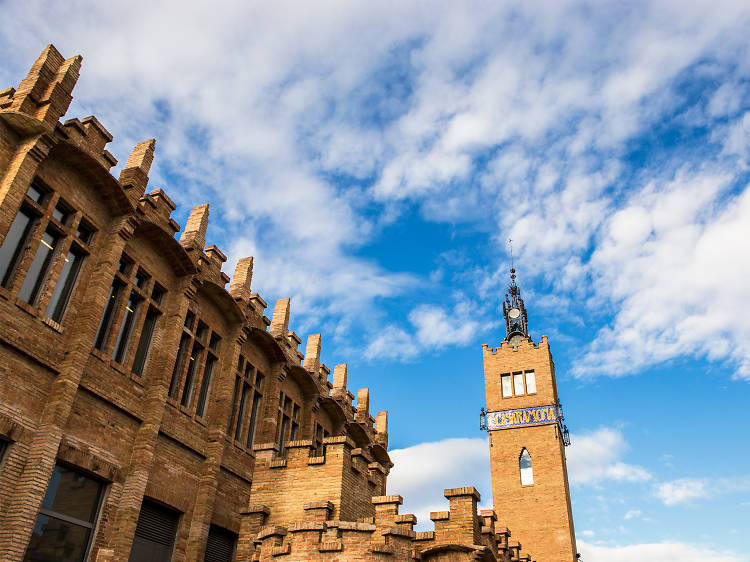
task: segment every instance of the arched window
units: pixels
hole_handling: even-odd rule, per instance
[[[533,473],[531,457],[528,451],[524,448],[520,456],[519,463],[520,467],[521,485],[533,485]]]

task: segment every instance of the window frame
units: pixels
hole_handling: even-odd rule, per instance
[[[534,486],[533,463],[532,458],[526,447],[523,447],[519,457],[519,472],[521,487]],[[524,456],[528,457],[528,466],[524,466],[525,461]]]
[[[124,250],[118,263],[93,345],[94,349],[114,367],[129,375],[134,381],[141,382],[147,369],[152,347],[153,338],[164,312],[161,304],[166,290],[147,270],[135,260]],[[142,343],[147,320],[152,312],[156,315],[147,343]],[[142,344],[145,348],[139,373],[134,370],[136,357]],[[145,282],[139,284],[135,281],[142,272],[147,275]],[[131,301],[135,301],[135,308],[130,309],[128,305]]]
[[[0,280],[0,286],[18,299],[19,303],[37,310],[40,316],[60,326],[64,320],[73,294],[77,288],[86,258],[91,255],[98,230],[91,221],[58,193],[39,178],[35,177],[26,192],[13,222],[21,215],[30,219],[15,242],[16,247],[10,255]],[[43,260],[34,280],[29,277],[31,267],[35,262],[43,244],[52,250]],[[80,258],[80,262],[61,279],[65,265],[71,252]],[[49,310],[50,303],[61,281],[64,285],[54,308]],[[43,240],[45,233],[57,237],[53,248]],[[22,298],[21,293],[28,282],[32,284],[28,298]],[[58,217],[60,208],[64,210],[62,216]],[[6,236],[3,245],[10,240]],[[80,236],[81,232],[85,233],[85,238]]]
[[[235,372],[235,380],[232,398],[232,407],[227,428],[227,437],[236,445],[251,452],[256,439],[259,419],[263,410],[264,383],[267,376],[262,372],[244,355],[240,354]]]
[[[286,457],[286,450],[285,443],[288,441],[295,441],[298,436],[298,432],[300,428],[300,419],[301,407],[290,395],[283,392],[283,389],[279,394],[279,399],[277,415],[277,428],[276,443],[278,447],[278,457]]]
[[[49,490],[55,470],[59,467],[83,477],[98,483],[99,485],[95,502],[95,509],[92,510],[92,516],[90,521],[86,521],[42,506],[38,510],[34,525],[41,516],[59,520],[69,524],[74,525],[88,529],[89,533],[87,542],[85,546],[82,550],[83,555],[82,560],[87,560],[90,554],[96,539],[96,533],[99,521],[104,505],[109,483],[104,479],[63,461],[58,459],[45,491],[45,497]]]
[[[182,331],[168,390],[167,401],[189,416],[202,423],[207,416],[211,388],[220,360],[220,345],[223,337],[194,310],[189,308],[186,313]],[[202,412],[198,414],[198,402],[204,387],[204,382],[206,386]],[[207,364],[212,366],[207,372],[206,368]]]

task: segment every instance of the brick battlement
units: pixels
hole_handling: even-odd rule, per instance
[[[304,505],[306,516],[304,520],[284,525],[269,524],[268,518],[258,522],[252,546],[238,555],[238,562],[245,560],[261,561],[278,559],[301,560],[371,560],[374,554],[386,555],[395,560],[442,560],[450,553],[467,556],[455,559],[476,559],[509,562],[513,560],[531,560],[528,556],[520,552],[520,544],[508,543],[509,531],[504,528],[495,528],[496,515],[492,509],[475,512],[479,494],[472,486],[443,491],[452,505],[449,511],[433,513],[431,518],[436,522],[436,530],[415,532],[413,528],[417,518],[410,514],[399,515],[399,506],[403,500],[400,495],[380,496],[372,497],[371,502],[375,508],[375,516],[366,520],[350,521],[333,518],[334,503],[329,501],[309,502]]]
[[[491,347],[487,344],[482,344],[483,353],[487,354],[490,353],[494,355],[500,352],[507,353],[515,353],[520,351],[536,349],[549,350],[549,344],[547,335],[542,335],[541,340],[535,343],[531,338],[521,342],[517,347],[513,347],[509,342],[505,341],[501,342],[500,346],[496,347]]]

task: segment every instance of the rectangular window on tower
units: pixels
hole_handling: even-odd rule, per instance
[[[527,394],[532,394],[536,393],[535,371],[526,371],[525,374],[526,386],[526,390]]]
[[[517,397],[524,394],[523,373],[517,372],[518,373],[513,373],[513,377],[514,393]]]
[[[502,394],[503,398],[511,397],[513,395],[512,391],[512,387],[511,378],[510,374],[502,374],[501,377]]]

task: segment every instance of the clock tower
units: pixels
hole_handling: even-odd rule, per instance
[[[557,392],[554,367],[547,336],[535,343],[529,335],[526,310],[513,268],[503,307],[507,336],[495,349],[483,344],[483,352],[487,410],[482,424],[489,434],[493,506],[500,524],[511,529],[513,540],[521,543],[522,549],[539,562],[571,562],[577,560],[577,554],[567,474],[565,448],[569,443],[567,428],[563,424],[562,411]]]

